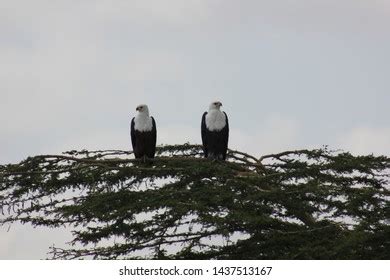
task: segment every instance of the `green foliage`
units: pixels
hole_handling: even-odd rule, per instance
[[[158,157],[152,161],[143,162],[133,159],[130,152],[120,151],[72,151],[59,155],[46,155],[30,157],[20,163],[0,166],[0,224],[18,221],[38,226],[53,227],[65,226],[72,229],[73,239],[67,248],[51,248],[51,257],[57,259],[88,258],[110,259],[124,258],[195,259],[390,259],[390,196],[389,181],[390,159],[386,157],[364,156],[353,156],[348,153],[330,151],[326,149],[289,151],[257,158],[239,151],[229,151],[227,162],[213,161],[201,158],[201,146],[187,144],[183,145],[157,147]]]

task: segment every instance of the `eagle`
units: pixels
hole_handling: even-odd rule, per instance
[[[144,162],[148,158],[154,158],[156,149],[156,138],[157,134],[155,121],[153,117],[149,116],[149,110],[147,105],[143,104],[137,106],[136,110],[138,113],[131,121],[131,138],[133,150],[136,159],[143,158]]]
[[[221,160],[225,160],[226,158],[228,144],[229,132],[229,127],[228,118],[226,113],[220,110],[222,103],[218,101],[215,101],[210,104],[208,112],[204,112],[201,123],[201,133],[204,155],[207,158]]]

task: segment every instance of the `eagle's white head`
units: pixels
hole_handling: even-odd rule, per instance
[[[139,115],[142,115],[149,116],[149,110],[147,105],[145,104],[141,104],[137,106],[136,111],[140,112],[139,113]]]
[[[153,127],[153,122],[151,117],[149,117],[149,110],[147,105],[143,104],[137,106],[136,111],[138,111],[138,113],[134,120],[135,122],[135,129],[142,132],[149,131],[151,131]]]
[[[219,101],[215,101],[211,103],[209,107],[209,110],[220,110],[220,108],[222,105],[223,104]]]
[[[223,104],[219,101],[215,101],[210,104],[208,113],[207,113],[205,118],[206,126],[210,131],[219,131],[225,127],[226,125],[226,117],[225,113],[220,110],[221,105]]]

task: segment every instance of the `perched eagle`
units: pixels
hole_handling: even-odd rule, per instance
[[[229,127],[228,118],[225,112],[222,112],[220,109],[223,103],[217,101],[210,104],[209,111],[204,113],[202,117],[201,128],[201,134],[203,146],[204,154],[206,158],[222,160],[225,160],[226,158],[228,144],[229,132]]]
[[[138,112],[137,116],[132,119],[131,124],[131,140],[135,158],[143,158],[144,160],[147,158],[154,158],[155,154],[156,146],[156,124],[154,118],[149,116],[149,110],[147,105],[139,105],[136,109]]]

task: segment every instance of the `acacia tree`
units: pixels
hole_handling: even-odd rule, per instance
[[[5,224],[17,221],[43,227],[67,227],[72,229],[73,239],[66,248],[50,247],[50,257],[56,259],[93,258],[106,259],[126,258],[171,259],[390,259],[390,196],[389,181],[390,159],[384,156],[354,156],[349,153],[323,149],[287,151],[258,158],[242,152],[229,150],[227,161],[213,161],[202,158],[201,146],[185,144],[181,145],[158,147],[155,160],[144,163],[132,158],[131,152],[113,150],[99,151],[72,151],[57,155],[43,155],[30,157],[20,163],[0,166],[0,224]]]

